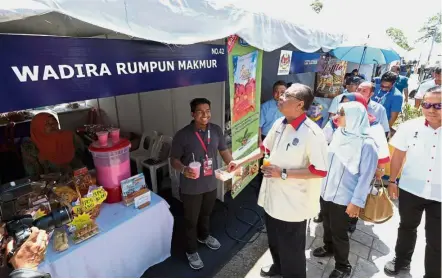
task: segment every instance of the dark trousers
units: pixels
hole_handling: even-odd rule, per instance
[[[349,238],[347,233],[349,225],[350,219],[346,212],[346,206],[336,204],[332,202],[326,201],[321,198],[320,200],[322,212],[324,233],[323,241],[325,245],[325,249],[333,252],[335,260],[335,268],[342,271],[351,268],[351,266],[348,260],[350,246],[349,245]]]
[[[216,189],[212,191],[205,193],[193,195],[185,194],[181,194],[180,196],[183,203],[184,213],[185,226],[185,230],[187,241],[187,253],[191,254],[197,252],[197,238],[201,240],[205,240],[209,236],[210,232],[210,216],[212,212],[217,196],[217,191]]]
[[[425,210],[425,224],[426,244],[425,253],[425,277],[430,278],[441,278],[441,203],[435,201],[424,199],[401,189],[399,196],[399,205],[400,223],[398,231],[398,237],[395,250],[396,254],[396,265],[399,267],[410,263],[415,247],[417,236],[417,229],[421,221],[422,215]]]
[[[305,253],[306,231],[306,221],[298,222],[287,222],[276,219],[266,214],[266,227],[268,238],[269,247],[273,260],[273,265],[272,269],[277,273],[281,275],[285,278],[306,278],[306,260]]]

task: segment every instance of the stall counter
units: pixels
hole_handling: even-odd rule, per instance
[[[52,277],[61,277],[65,278],[74,277],[90,278],[103,277],[126,277],[139,278],[149,267],[161,262],[170,257],[170,253],[174,219],[170,212],[168,203],[155,193],[151,193],[151,204],[147,207],[140,210],[133,207],[126,207],[122,203],[102,205],[101,212],[96,221],[100,231],[99,234],[81,243],[76,245],[69,241],[69,249],[63,252],[58,253],[54,251],[51,240],[48,248],[45,261],[39,266],[39,270],[50,273]]]

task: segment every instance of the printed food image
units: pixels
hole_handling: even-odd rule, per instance
[[[237,142],[241,144],[241,147],[246,146],[249,141],[250,138],[253,134],[253,132],[248,132],[248,129],[246,129],[243,136],[238,139],[237,138]]]
[[[240,84],[235,84],[235,88],[233,110],[233,122],[235,122],[242,118],[249,113],[255,111],[255,96],[256,84],[255,80],[252,78],[247,81],[246,85]]]
[[[256,81],[256,72],[258,51],[255,51],[248,54],[240,56],[232,56],[234,72],[234,81],[233,96],[231,96],[232,104],[232,121],[236,122],[244,117],[249,113],[255,111]]]
[[[258,163],[254,163],[256,164],[251,165],[250,170],[250,174],[252,175],[256,174],[259,170],[259,166]]]

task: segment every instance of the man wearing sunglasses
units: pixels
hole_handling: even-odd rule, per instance
[[[379,103],[384,106],[387,114],[388,122],[389,120],[390,131],[394,131],[392,127],[397,119],[399,114],[402,110],[403,96],[401,92],[395,87],[395,82],[397,81],[398,75],[392,71],[388,71],[382,75],[380,83],[379,88],[376,88],[375,92],[371,98],[374,101]]]
[[[417,238],[417,229],[420,224],[423,213],[425,210],[425,232],[426,238],[425,261],[425,278],[441,278],[441,179],[440,175],[441,167],[441,87],[437,86],[428,90],[423,97],[422,108],[424,117],[410,120],[400,125],[397,132],[389,142],[395,149],[391,161],[390,182],[388,188],[389,196],[394,199],[399,198],[399,205],[400,223],[398,231],[398,237],[395,250],[396,258],[386,264],[383,270],[389,275],[397,275],[400,271],[409,269]],[[395,182],[403,165],[403,169],[399,184]]]
[[[423,97],[427,90],[435,86],[441,86],[441,69],[440,67],[436,67],[433,72],[432,75],[433,78],[423,82],[419,87],[418,90],[418,94],[417,92],[414,98],[415,100],[415,107],[418,108],[420,107],[422,100]]]

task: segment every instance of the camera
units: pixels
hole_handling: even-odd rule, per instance
[[[17,216],[12,219],[6,223],[6,229],[7,235],[13,237],[15,241],[17,247],[24,243],[31,233],[31,227],[36,227],[42,230],[49,231],[64,226],[72,221],[71,210],[66,206],[50,212],[49,214],[35,220],[34,221],[31,215]]]

